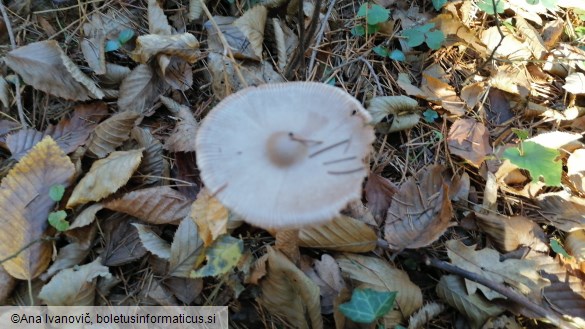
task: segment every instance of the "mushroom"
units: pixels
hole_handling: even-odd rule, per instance
[[[241,216],[250,224],[267,229],[297,228],[309,224],[316,224],[335,218],[349,201],[361,198],[362,184],[368,170],[364,160],[370,151],[374,136],[373,128],[367,124],[371,118],[359,101],[341,89],[320,83],[310,82],[286,82],[246,88],[224,99],[206,116],[198,130],[196,141],[197,162],[203,183],[225,206]]]

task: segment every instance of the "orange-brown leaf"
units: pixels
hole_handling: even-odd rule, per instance
[[[0,259],[12,258],[3,263],[6,271],[16,278],[24,280],[33,279],[42,273],[47,267],[51,259],[52,249],[51,243],[38,241],[47,233],[48,225],[48,215],[56,203],[49,196],[49,189],[54,185],[68,185],[74,174],[75,170],[71,161],[50,137],[46,137],[26,155],[15,166],[2,181],[0,188],[0,222],[2,228],[0,232]]]
[[[375,173],[370,173],[365,186],[365,193],[367,201],[367,207],[372,213],[377,222],[381,223],[386,216],[386,213],[392,202],[392,198],[398,189],[391,181]]]
[[[191,208],[191,216],[197,225],[199,231],[199,235],[202,239],[205,246],[211,245],[216,238],[227,232],[228,210],[215,198],[208,193],[206,189],[202,189]]]
[[[299,231],[299,245],[305,247],[323,249],[346,252],[369,252],[376,248],[377,244],[377,236],[374,230],[364,223],[356,219],[346,216],[340,216],[333,220],[323,225],[303,228]]]
[[[484,125],[472,119],[458,119],[451,127],[447,139],[450,152],[461,157],[469,162],[476,167],[479,167],[487,155],[493,152],[489,142],[489,133]]]

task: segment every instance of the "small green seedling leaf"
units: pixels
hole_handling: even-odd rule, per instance
[[[349,302],[339,305],[339,310],[348,318],[357,323],[371,323],[388,313],[392,309],[397,293],[398,292],[382,292],[370,289],[355,289]]]
[[[64,194],[65,188],[63,185],[59,184],[58,184],[50,187],[49,193],[49,197],[54,201],[57,202],[61,201],[62,198]]]
[[[236,266],[242,256],[243,248],[243,241],[228,235],[224,235],[220,237],[207,249],[206,254],[207,263],[199,269],[191,272],[191,278],[196,278],[214,276],[218,276],[226,273]]]
[[[416,29],[409,29],[402,32],[402,35],[407,38],[406,42],[409,47],[416,47],[420,45],[425,41],[425,37],[423,33]]]
[[[406,57],[404,53],[402,51],[395,49],[396,50],[392,50],[392,52],[387,56],[391,59],[402,62],[406,61]]]
[[[559,150],[547,148],[541,145],[531,141],[522,142],[522,144],[518,147],[511,147],[504,150],[503,157],[520,168],[528,170],[531,176],[533,181],[538,181],[541,176],[544,178],[544,183],[548,186],[561,186],[562,163],[558,158],[560,154]]]
[[[432,0],[432,3],[436,11],[440,11],[443,6],[447,3],[447,0]]]
[[[556,253],[561,255],[566,258],[571,258],[571,257],[568,253],[563,247],[558,240],[554,239],[551,239],[550,242],[550,246],[552,250]]]
[[[357,25],[351,29],[351,34],[354,36],[364,36],[366,32],[365,27],[362,25]]]
[[[512,128],[512,132],[522,141],[528,138],[529,136],[529,134],[527,130],[522,129]]]
[[[481,10],[488,14],[492,15],[496,13],[500,14],[504,12],[505,8],[504,4],[504,0],[481,0],[481,1],[477,3],[477,7]],[[494,6],[494,2],[495,4],[495,9]]]
[[[373,52],[383,57],[385,57],[389,56],[389,49],[383,46],[378,45],[371,50],[375,51]]]
[[[133,38],[134,34],[134,31],[131,29],[125,29],[121,31],[118,37],[118,40],[120,44],[124,44]]]
[[[66,231],[69,227],[70,223],[64,219],[68,216],[64,210],[59,210],[61,211],[53,212],[49,213],[48,220],[49,224],[59,231],[60,232]]]
[[[436,31],[431,31],[425,34],[425,40],[429,48],[433,50],[439,50],[441,46],[444,41],[445,41],[445,37],[442,31],[438,30],[434,30]]]
[[[379,5],[367,3],[363,3],[359,9],[356,17],[360,18],[365,16],[367,24],[374,25],[388,21],[390,11]]]
[[[423,117],[427,123],[432,123],[439,117],[437,112],[431,109],[428,109],[423,112]]]
[[[117,40],[108,40],[105,44],[104,52],[112,52],[117,50],[122,46],[121,43]]]

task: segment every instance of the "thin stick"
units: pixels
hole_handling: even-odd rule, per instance
[[[309,68],[307,72],[308,76],[310,76],[314,66],[316,58],[317,53],[324,35],[324,31],[327,24],[327,22],[329,18],[332,13],[336,0],[331,0],[327,11],[317,35],[316,41],[311,55],[309,64]]]
[[[27,122],[24,114],[24,110],[22,104],[20,90],[20,83],[18,75],[14,81],[15,87],[15,95],[18,112],[19,119],[21,124],[25,127],[29,126]],[[17,48],[11,24],[3,2],[4,1],[0,0],[0,10],[7,29],[11,45],[11,47],[13,50]]]

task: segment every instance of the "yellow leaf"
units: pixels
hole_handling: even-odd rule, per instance
[[[209,246],[219,236],[227,232],[228,210],[215,198],[209,195],[208,191],[204,189],[199,194],[196,200],[192,205],[191,212],[191,216],[197,225],[199,230],[199,234],[203,241],[205,246]]]

